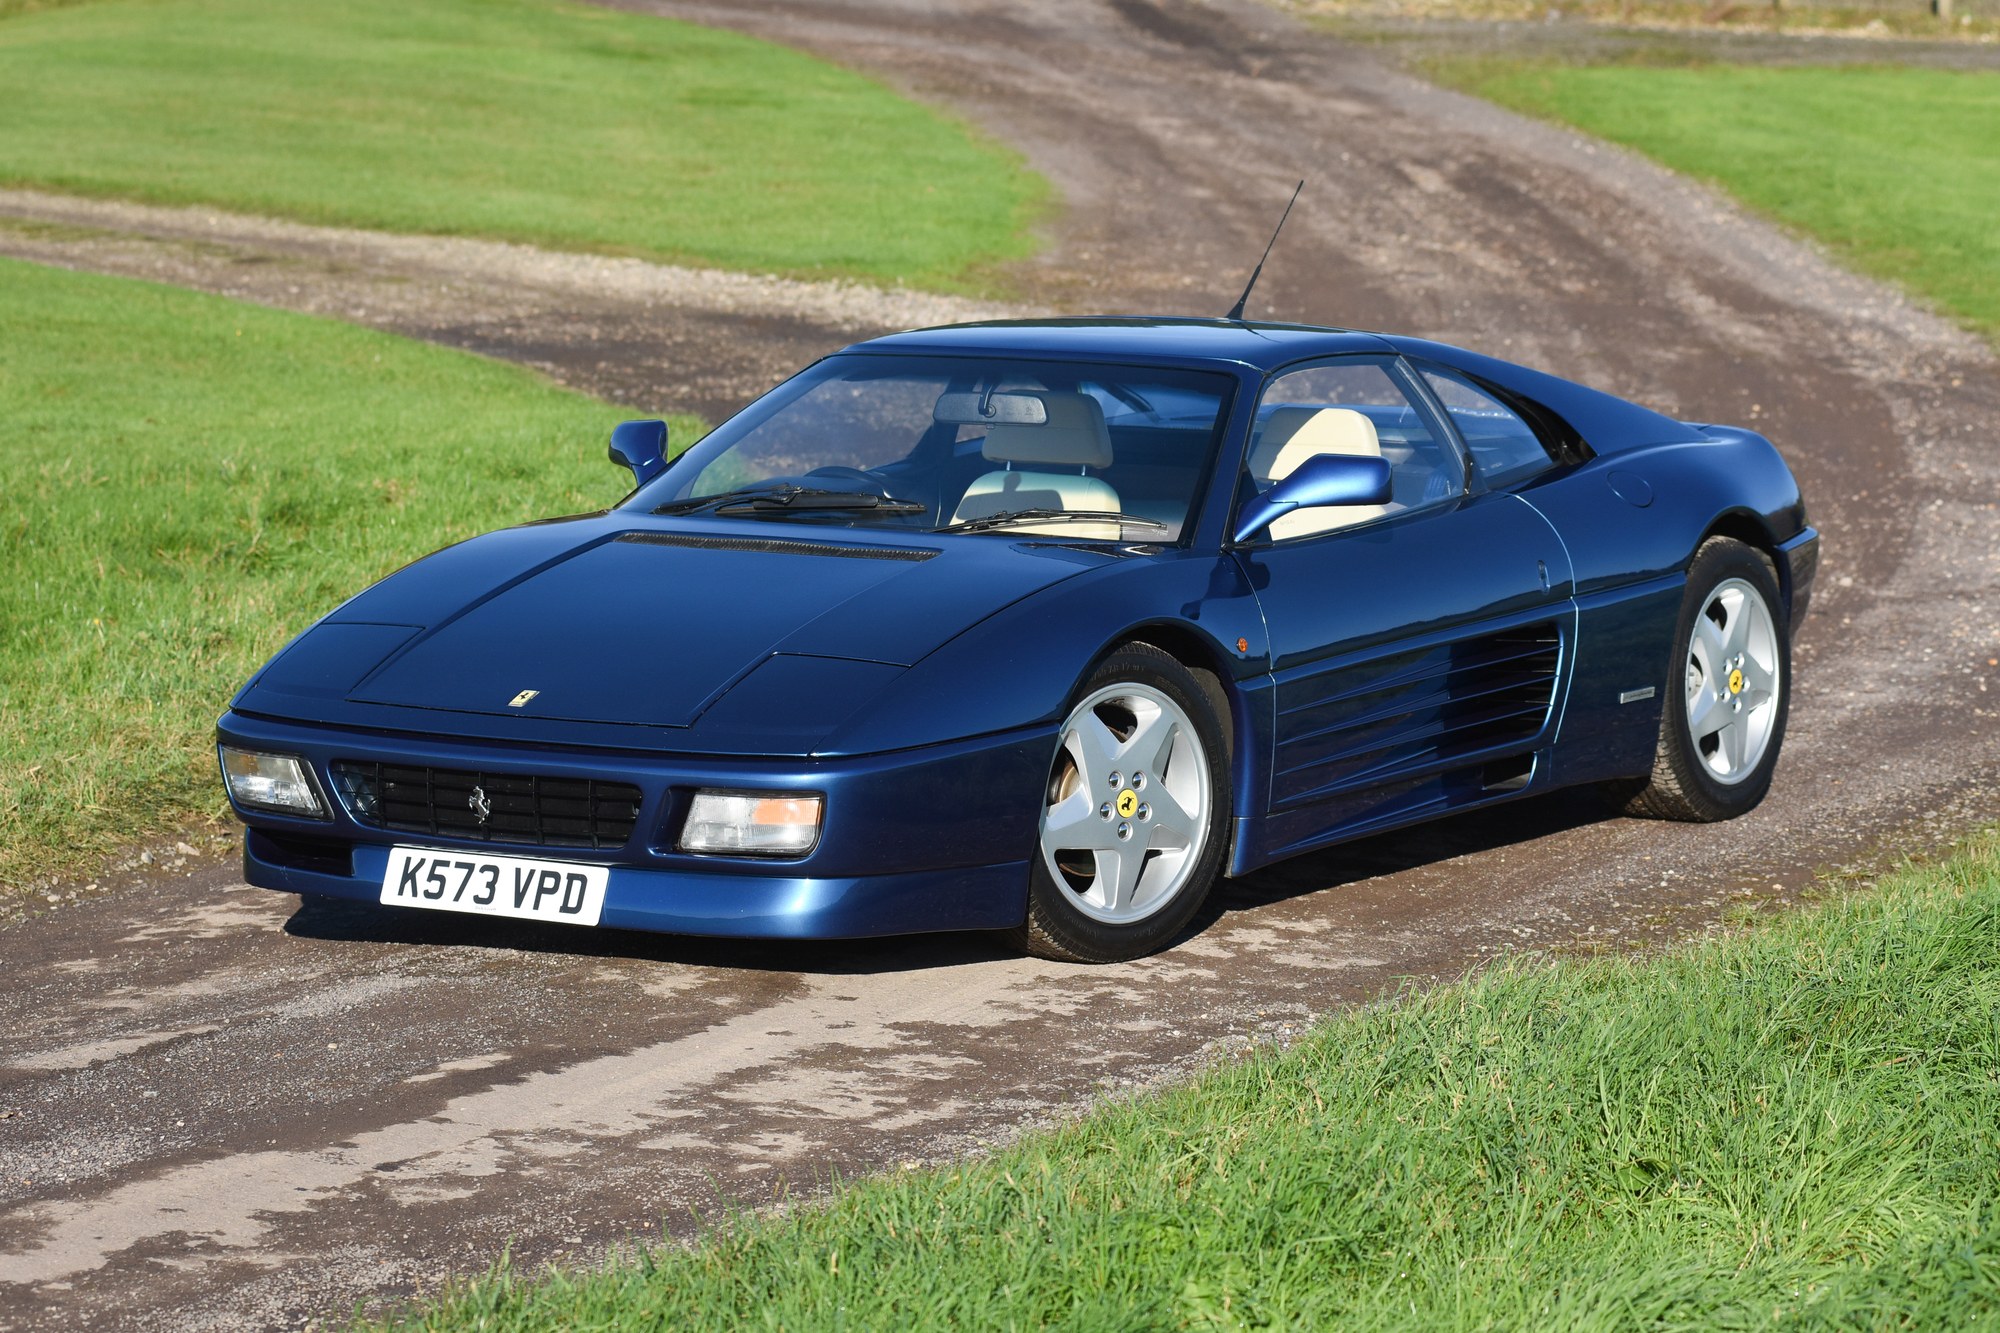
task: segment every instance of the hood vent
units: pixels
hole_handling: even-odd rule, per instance
[[[939,553],[934,550],[816,543],[779,539],[718,537],[646,532],[627,532],[614,539],[623,543],[718,550],[727,550],[840,558],[921,562],[930,560]]]

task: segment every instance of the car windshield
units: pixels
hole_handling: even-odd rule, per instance
[[[763,397],[678,457],[666,473],[627,501],[630,508],[758,521],[869,526],[921,531],[1041,536],[1066,541],[1173,542],[1180,537],[1211,470],[1234,379],[1225,374],[1156,367],[983,358],[850,354],[828,358]]]

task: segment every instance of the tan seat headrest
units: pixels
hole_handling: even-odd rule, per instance
[[[1266,482],[1285,478],[1309,457],[1324,454],[1382,457],[1382,450],[1374,424],[1365,414],[1348,408],[1283,407],[1273,411],[1264,426],[1252,458],[1252,472]]]
[[[1108,467],[1114,459],[1101,404],[1083,393],[1039,392],[1028,395],[1042,400],[1047,412],[1047,421],[1039,425],[997,424],[989,427],[981,452],[990,461],[1078,467]]]
[[[1290,475],[1309,458],[1327,454],[1382,458],[1382,449],[1373,422],[1363,413],[1347,408],[1282,407],[1272,412],[1252,453],[1252,471],[1265,483],[1275,482]],[[1343,528],[1394,512],[1401,506],[1394,504],[1356,505],[1316,508],[1285,513],[1272,522],[1270,529],[1274,541],[1291,540]]]

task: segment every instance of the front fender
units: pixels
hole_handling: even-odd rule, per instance
[[[1227,557],[1172,551],[1155,556],[1129,556],[1014,603],[951,640],[911,667],[891,690],[840,726],[821,753],[831,756],[892,751],[1059,721],[1079,682],[1109,647],[1161,625],[1198,638],[1215,663],[1230,663],[1237,677],[1263,670],[1269,657],[1261,611],[1242,571]]]

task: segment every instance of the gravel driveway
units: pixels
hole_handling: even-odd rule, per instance
[[[1773,796],[1749,818],[1708,828],[1608,819],[1586,797],[1556,796],[1312,856],[1235,883],[1202,934],[1155,959],[1093,970],[1016,959],[971,936],[847,946],[740,946],[604,933],[584,935],[319,907],[244,887],[225,866],[146,876],[0,933],[0,1328],[269,1327],[423,1292],[512,1248],[517,1261],[582,1260],[727,1198],[760,1203],[845,1175],[949,1157],[1073,1111],[1101,1090],[1148,1082],[1412,979],[1448,977],[1513,947],[1620,947],[1715,923],[1734,904],[1788,900],[1819,870],[1938,840],[2000,811],[2000,512],[2000,375],[1986,346],[1699,190],[1626,155],[1426,86],[1255,3],[1056,0],[954,5],[874,0],[676,4],[623,5],[739,28],[818,51],[955,110],[1024,151],[1067,201],[1043,256],[1013,272],[1021,309],[1218,313],[1233,299],[1294,179],[1310,181],[1253,303],[1260,315],[1416,331],[1542,365],[1688,417],[1762,425],[1793,459],[1827,542],[1820,594],[1800,645],[1792,732]],[[801,360],[880,327],[956,316],[963,302],[765,283],[463,242],[368,237],[192,213],[73,203],[0,195],[0,250],[315,309],[523,361],[632,405],[719,413]]]

